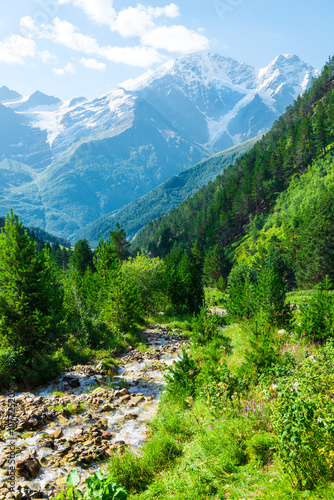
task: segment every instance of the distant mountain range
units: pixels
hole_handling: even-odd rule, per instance
[[[93,246],[97,246],[100,235],[107,237],[110,230],[114,227],[117,222],[125,229],[128,239],[132,239],[136,234],[149,220],[153,220],[157,218],[161,215],[167,214],[181,203],[193,195],[202,187],[215,179],[218,175],[222,174],[226,167],[233,165],[238,158],[251,149],[254,145],[263,136],[258,136],[243,143],[216,154],[205,160],[189,168],[182,171],[161,184],[142,197],[126,205],[120,209],[109,215],[98,219],[75,233],[73,238],[77,240],[85,238],[89,240]]]
[[[107,94],[90,102],[82,97],[63,102],[38,91],[26,98],[6,87],[0,88],[0,213],[5,214],[11,206],[26,224],[40,227],[62,237],[74,240],[86,226],[119,210],[125,205],[133,202],[183,170],[220,151],[228,149],[267,131],[288,105],[308,88],[317,71],[294,55],[280,55],[265,68],[260,70],[232,59],[209,53],[194,53],[167,63],[154,72],[150,71],[137,79],[124,82]]]

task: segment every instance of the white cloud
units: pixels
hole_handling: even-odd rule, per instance
[[[39,29],[35,26],[35,22],[31,16],[25,16],[20,19],[19,26],[21,33],[25,35],[27,37],[32,37],[38,34]]]
[[[63,21],[56,17],[54,21],[54,26],[49,29],[49,36],[46,36],[52,38],[56,42],[74,50],[82,52],[88,54],[93,54],[97,52],[99,47],[97,42],[93,37],[80,33],[74,25],[67,21]]]
[[[179,8],[174,2],[164,7],[147,7],[139,3],[136,7],[129,7],[117,13],[113,6],[113,0],[58,0],[59,5],[72,4],[82,9],[90,19],[99,24],[107,24],[112,31],[117,31],[122,37],[141,36],[146,32],[153,29],[157,25],[152,20],[159,17],[174,18],[180,16]]]
[[[26,40],[33,44],[33,39],[47,39],[78,52],[91,57],[82,57],[80,63],[90,69],[102,70],[106,68],[105,64],[96,60],[101,57],[113,62],[145,68],[149,67],[166,59],[158,50],[163,50],[174,53],[180,53],[207,49],[209,45],[208,39],[203,35],[180,25],[167,26],[163,20],[159,26],[157,18],[175,18],[180,15],[179,8],[174,2],[162,7],[145,6],[139,3],[134,7],[125,8],[117,13],[114,8],[112,0],[58,0],[59,5],[71,4],[79,7],[96,23],[109,25],[110,29],[119,33],[123,38],[138,37],[141,41],[134,46],[121,47],[117,46],[100,46],[94,37],[81,33],[78,28],[69,22],[56,17],[49,25],[36,25],[32,17],[28,16],[22,17],[20,23],[20,30],[27,35]],[[47,50],[39,54],[43,62],[52,62],[52,56]],[[58,68],[54,70],[57,75],[72,71],[68,68]]]
[[[149,30],[154,28],[155,24],[152,20],[152,16],[148,13],[146,9],[139,6],[136,8],[130,7],[119,12],[116,23],[113,27],[113,30],[116,31],[123,37],[141,36]]]
[[[29,57],[31,58],[35,57],[36,53],[36,45],[34,41],[28,38],[23,37],[20,35],[11,35],[0,42],[0,61],[8,63],[24,63],[24,59]]]
[[[63,68],[54,68],[53,71],[56,75],[62,76],[67,73],[73,74],[75,73],[75,69],[72,63],[70,62],[66,64],[67,65]]]
[[[106,64],[97,60],[93,58],[81,58],[80,63],[88,69],[91,69],[98,70],[102,71],[106,69]]]
[[[155,63],[160,62],[163,60],[162,56],[155,50],[149,47],[138,46],[130,47],[114,47],[111,46],[107,47],[101,47],[99,51],[99,55],[104,57],[109,60],[116,63],[122,63],[127,65],[146,68],[149,67]]]
[[[159,7],[155,8],[151,7],[146,7],[138,3],[137,7],[130,7],[122,10],[118,13],[116,21],[110,26],[113,31],[117,31],[122,37],[129,37],[142,36],[148,31],[155,29],[156,25],[153,19],[163,16],[168,17],[175,17],[179,16],[179,7],[175,4],[170,4],[164,7]]]
[[[58,61],[57,57],[53,54],[46,50],[39,52],[38,56],[39,56],[42,62],[46,64],[56,64]]]
[[[157,62],[161,62],[164,58],[154,48],[141,46],[127,47],[100,46],[94,38],[80,33],[77,28],[67,21],[62,21],[57,17],[53,20],[53,24],[36,26],[33,19],[26,17],[22,23],[24,26],[29,27],[30,32],[34,37],[42,39],[49,39],[73,50],[86,54],[102,57],[116,63],[121,63],[142,68],[146,68]],[[82,58],[81,62],[89,60],[90,68],[95,69],[102,69],[104,63],[92,62],[92,58],[88,59]],[[71,72],[67,69],[56,68],[54,71],[57,75],[62,75],[66,72]]]
[[[113,7],[113,0],[58,0],[59,5],[72,4],[82,9],[87,15],[90,19],[100,24],[106,24],[110,26],[113,25],[116,19],[116,13]]]
[[[30,16],[26,16],[20,19],[20,28],[28,34],[31,38],[48,39],[72,49],[73,50],[82,52],[88,54],[93,54],[97,52],[99,47],[98,43],[92,36],[84,35],[77,30],[79,29],[69,22],[61,20],[57,17],[53,20],[53,25],[48,25],[42,24],[37,26],[34,21]]]
[[[171,18],[175,18],[180,16],[180,14],[179,7],[174,3],[172,3],[164,7],[159,7],[153,8],[155,7],[149,7],[147,8],[147,12],[153,17],[159,17],[163,16]]]
[[[67,21],[63,21],[58,18],[55,18],[52,25],[46,25],[36,26],[32,20],[26,19],[23,24],[29,28],[34,37],[42,39],[50,39],[55,42],[79,52],[93,56],[93,55],[105,58],[113,62],[134,66],[146,68],[157,62],[161,62],[163,58],[154,48],[142,46],[125,47],[109,46],[100,46],[94,38],[80,33],[76,27]],[[64,69],[55,69],[56,74],[64,74]],[[98,69],[102,69],[101,65]]]
[[[163,49],[169,52],[186,52],[204,50],[208,49],[209,45],[208,39],[202,35],[181,25],[174,25],[169,27],[165,26],[158,27],[151,31],[144,34],[141,38],[142,43],[157,49]]]

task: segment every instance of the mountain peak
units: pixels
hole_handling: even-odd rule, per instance
[[[7,86],[2,86],[0,89],[0,102],[6,102],[18,100],[22,98],[22,96],[17,92],[8,88]]]
[[[300,59],[297,55],[293,54],[281,54],[277,56],[269,63],[270,64],[266,67],[270,67],[270,66],[274,67],[295,66],[304,65],[304,66],[308,65]]]
[[[17,111],[21,111],[36,110],[41,108],[45,108],[50,109],[50,107],[58,107],[63,103],[59,98],[45,94],[38,90],[32,94],[26,101],[15,109]]]
[[[190,53],[169,61],[161,66],[155,71],[150,70],[138,78],[127,80],[118,86],[130,92],[138,91],[165,77],[171,77],[177,81],[182,87],[187,86],[193,86],[197,83],[203,85],[207,85],[217,81],[219,86],[223,83],[230,85],[243,85],[250,86],[256,75],[256,69],[253,67],[244,63],[240,63],[232,58],[204,51]]]
[[[268,66],[259,70],[258,75],[258,84],[262,90],[268,90],[270,87],[270,94],[272,95],[283,92],[283,87],[289,87],[289,93],[292,97],[294,99],[306,90],[310,84],[312,79],[316,74],[315,68],[301,60],[297,55],[291,54],[282,54],[274,58]],[[282,113],[285,108],[284,106],[278,110]]]

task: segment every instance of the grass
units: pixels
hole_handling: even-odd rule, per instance
[[[85,408],[83,402],[73,403],[72,402],[67,405],[61,405],[63,404],[55,405],[53,407],[56,411],[61,413],[64,415],[74,415],[79,414],[84,411]]]
[[[208,287],[204,289],[205,295],[205,301],[208,306],[216,306],[225,308],[227,304],[228,298],[228,294],[219,290],[215,288],[208,288]]]
[[[55,391],[51,393],[51,396],[57,396],[62,397],[66,395],[67,394],[60,391]]]
[[[194,316],[190,314],[183,314],[179,315],[173,312],[171,313],[167,313],[163,315],[158,314],[153,316],[149,316],[145,318],[147,323],[154,325],[159,324],[163,324],[165,328],[173,331],[170,333],[181,333],[186,336],[190,336],[192,329],[192,323]]]
[[[89,394],[94,392],[98,390],[109,389],[118,390],[129,387],[129,383],[126,380],[114,377],[113,379],[108,381],[101,386],[100,384],[96,384],[92,386],[91,386],[84,391],[84,394]]]

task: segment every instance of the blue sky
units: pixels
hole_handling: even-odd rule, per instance
[[[334,54],[334,0],[179,0],[171,1],[153,0],[149,2],[125,0],[9,0],[0,0],[0,85],[6,85],[27,96],[37,89],[64,99],[79,96],[94,98],[107,92],[123,80],[137,76],[149,69],[154,69],[166,61],[191,51],[208,50],[259,67],[265,67],[279,53],[293,53],[319,70],[330,55]]]

